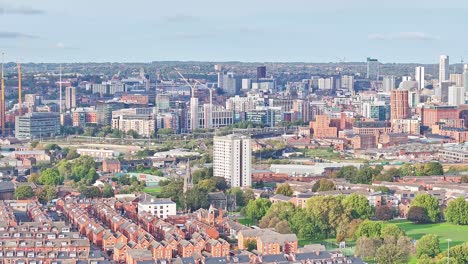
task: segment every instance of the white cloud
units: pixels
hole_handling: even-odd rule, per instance
[[[392,40],[421,40],[419,41],[437,40],[441,38],[439,36],[431,35],[428,34],[423,32],[395,32],[393,33],[379,33],[369,34],[368,37],[369,40],[379,40],[383,41]]]

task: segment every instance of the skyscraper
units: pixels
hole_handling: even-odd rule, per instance
[[[463,78],[463,84],[465,89],[465,93],[468,92],[468,64],[466,64],[464,65]]]
[[[233,72],[228,72],[223,76],[222,87],[224,91],[225,91],[227,95],[233,96],[237,94],[239,92],[241,84],[241,82],[236,79],[238,78],[235,77]]]
[[[380,67],[379,61],[376,59],[375,59],[368,57],[367,60],[367,71],[366,78],[370,80],[377,80],[379,79],[380,71],[379,67]]]
[[[65,105],[67,110],[71,109],[76,107],[76,88],[74,87],[66,87],[66,100]]]
[[[409,92],[406,90],[392,90],[391,93],[390,104],[391,110],[390,114],[392,122],[395,119],[405,119],[410,117],[410,111],[408,99],[409,97]]]
[[[445,81],[449,80],[449,56],[445,55],[441,55],[440,57],[439,68],[439,84]]]
[[[415,79],[418,83],[418,89],[422,90],[425,86],[425,68],[421,66],[419,66],[415,68]]]
[[[395,76],[391,75],[393,76],[384,76],[383,79],[383,91],[385,92],[389,92],[394,89],[396,88],[396,83]]]
[[[251,186],[251,140],[247,136],[233,134],[227,136],[214,138],[213,155],[213,173],[214,177],[220,177],[225,178],[226,182],[230,184],[231,187],[238,187]]]
[[[464,87],[460,86],[450,86],[448,89],[448,104],[450,105],[457,106],[461,105],[465,103],[465,92]]]
[[[266,66],[261,66],[257,67],[257,80],[262,78],[266,78]]]

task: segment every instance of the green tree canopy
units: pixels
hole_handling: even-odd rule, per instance
[[[106,198],[114,197],[114,191],[111,185],[107,183],[105,183],[102,191],[102,195],[105,199]]]
[[[420,240],[418,240],[416,247],[416,254],[418,258],[422,256],[422,255],[426,255],[430,257],[434,257],[438,254],[440,253],[439,240],[439,239],[436,235],[432,234],[428,234],[423,236]]]
[[[64,177],[60,175],[58,170],[55,168],[49,168],[41,172],[39,179],[39,183],[43,184],[44,185],[54,185],[54,186],[63,184],[64,178]]]
[[[51,201],[56,198],[57,198],[57,192],[55,186],[49,185],[45,185],[40,189],[36,190],[36,195],[40,202],[44,204]]]
[[[15,199],[20,200],[28,199],[35,196],[33,195],[35,195],[33,190],[31,186],[27,185],[17,187],[14,193]]]
[[[381,231],[383,226],[382,222],[377,221],[365,220],[359,227],[356,233],[357,238],[358,237],[362,237],[377,238],[381,237]]]
[[[291,196],[293,195],[293,191],[290,185],[286,183],[279,185],[276,190],[276,194],[281,194],[287,196]]]
[[[346,196],[343,200],[343,204],[348,212],[350,212],[352,218],[357,219],[357,218],[364,219],[368,219],[373,215],[373,211],[371,206],[370,206],[369,202],[365,196],[357,194],[353,194]]]
[[[394,224],[387,224],[383,226],[381,230],[381,237],[383,238],[391,236],[397,239],[401,237],[406,235],[404,230]]]
[[[464,197],[460,197],[456,199],[449,202],[447,207],[444,213],[445,213],[445,217],[447,221],[448,222],[453,224],[462,225],[468,225],[468,202],[467,200],[466,202]]]
[[[335,185],[334,182],[326,179],[320,179],[319,181],[315,182],[312,188],[312,192],[330,191],[335,189]]]
[[[423,193],[425,194],[418,194],[415,198],[411,203],[411,206],[418,206],[424,209],[431,223],[432,222],[438,222],[440,219],[440,213],[441,215],[439,204],[437,198],[431,195],[427,194]]]
[[[270,200],[262,198],[257,199],[249,201],[245,209],[246,216],[251,219],[255,220],[259,220],[264,216],[265,216],[267,212],[271,205],[271,204]]]

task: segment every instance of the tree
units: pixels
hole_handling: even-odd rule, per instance
[[[83,196],[87,198],[97,198],[102,196],[102,195],[98,187],[92,186],[90,187],[88,187],[80,188],[80,191]]]
[[[393,212],[391,208],[387,206],[377,206],[375,210],[375,217],[379,220],[383,221],[387,221],[393,219]]]
[[[390,182],[394,180],[394,178],[400,176],[400,170],[396,168],[391,168],[389,169],[384,171],[380,174],[375,176],[373,180],[376,181],[390,181]]]
[[[383,227],[381,230],[381,237],[384,238],[391,236],[397,239],[401,237],[406,235],[404,230],[394,224],[388,224],[384,226]]]
[[[247,205],[245,210],[247,217],[254,220],[258,220],[262,218],[267,212],[271,205],[271,203],[268,199],[260,198],[258,199],[249,201]]]
[[[358,171],[354,178],[350,179],[351,183],[360,184],[370,184],[375,176],[380,174],[382,168],[378,166],[375,167],[377,168],[373,168],[367,165],[358,170]]]
[[[102,196],[105,198],[115,197],[114,196],[114,191],[111,185],[106,183],[103,188],[102,192]]]
[[[427,212],[422,207],[418,206],[411,206],[409,209],[407,216],[407,219],[413,222],[421,224],[426,223],[428,223],[430,220],[428,216],[427,217]]]
[[[400,174],[402,176],[415,176],[415,169],[411,164],[407,163],[406,163],[399,168]]]
[[[244,247],[247,248],[248,251],[252,251],[257,249],[257,244],[256,240],[252,239],[247,239],[244,243]]]
[[[250,200],[255,200],[255,194],[252,189],[245,189],[243,192],[244,207]]]
[[[465,242],[465,243],[450,248],[450,263],[458,264],[467,263],[468,263],[468,242]]]
[[[445,217],[447,221],[453,224],[462,225],[468,225],[468,201],[465,201],[464,197],[460,197],[456,199],[449,202],[447,207],[444,213],[445,213]]]
[[[51,201],[56,198],[57,198],[57,192],[55,186],[49,185],[47,185],[42,188],[37,190],[36,191],[36,195],[40,202],[44,204]]]
[[[31,186],[27,185],[17,187],[14,193],[14,195],[15,199],[20,200],[28,199],[35,196],[33,195],[35,195],[33,190]]]
[[[281,220],[287,220],[291,218],[292,218],[295,213],[296,209],[295,205],[289,202],[277,202],[279,203],[272,204],[270,208],[268,210],[267,215],[272,215],[276,216]]]
[[[381,264],[399,264],[408,263],[409,256],[413,248],[412,244],[411,239],[405,236],[402,236],[396,240],[395,239],[389,240],[385,240],[383,245],[377,250],[376,255],[377,262]]]
[[[355,251],[356,255],[361,257],[364,259],[369,259],[375,257],[378,249],[381,245],[382,244],[381,240],[377,238],[361,237],[357,240]]]
[[[321,228],[319,224],[315,217],[307,213],[304,209],[298,208],[295,213],[289,220],[290,227],[293,232],[298,235],[299,238],[306,239],[321,239],[326,238],[325,232]]]
[[[334,232],[339,226],[349,223],[350,219],[350,216],[345,209],[341,201],[344,198],[340,196],[336,197],[332,196],[316,196],[309,199],[306,204],[306,210],[312,217],[318,221],[318,224],[321,228],[327,235]]]
[[[444,175],[444,171],[442,165],[438,162],[429,162],[425,164],[424,165],[423,169],[424,173],[422,173],[426,176],[439,175]]]
[[[185,194],[185,204],[186,208],[192,210],[190,211],[195,211],[201,208],[205,208],[205,209],[209,207],[209,203],[206,190],[205,190],[201,187],[198,185],[196,185]],[[204,180],[202,181],[206,181],[208,180]]]
[[[339,178],[344,178],[349,181],[354,178],[357,173],[358,169],[354,166],[343,166],[345,167],[341,167],[339,171],[337,172],[336,177]]]
[[[210,179],[205,179],[197,183],[199,184],[195,185],[198,186],[202,191],[203,189],[205,193],[212,192],[216,191],[216,181],[212,178],[208,178]]]
[[[312,192],[330,191],[335,189],[335,185],[334,182],[326,179],[320,179],[319,181],[315,182],[312,188]]]
[[[58,170],[55,168],[49,168],[41,172],[41,176],[39,178],[39,182],[44,185],[54,185],[54,186],[63,184],[64,178],[64,177],[60,175]]]
[[[74,149],[70,149],[67,154],[66,159],[68,160],[72,160],[78,158],[80,156],[77,152],[77,150],[73,148]]]
[[[373,212],[372,207],[371,207],[367,198],[361,195],[356,194],[352,194],[350,195],[345,197],[342,202],[345,207],[345,208],[350,214],[353,219],[368,219],[372,216]]]
[[[291,230],[288,221],[284,220],[282,220],[276,224],[274,228],[278,233],[283,234],[290,234],[291,232]]]
[[[244,193],[240,187],[233,187],[228,190],[227,193],[236,197],[236,202],[237,206],[242,207],[246,205],[246,204],[244,201]]]
[[[436,197],[423,193],[425,194],[418,194],[415,198],[411,203],[411,206],[417,206],[422,207],[425,211],[431,223],[432,222],[438,222],[440,219],[440,210],[438,201]]]
[[[367,220],[365,220],[359,227],[356,233],[357,238],[358,237],[362,237],[377,238],[381,236],[382,224],[382,222]]]
[[[416,254],[418,258],[422,256],[422,255],[426,255],[430,257],[434,257],[438,254],[440,253],[439,240],[439,239],[436,235],[432,234],[427,234],[422,237],[417,243],[416,248]]]
[[[172,132],[172,129],[168,128],[161,128],[157,130],[157,134],[160,135],[168,135],[172,134],[173,130]]]
[[[276,192],[276,194],[281,194],[287,196],[291,196],[293,195],[293,191],[290,185],[286,183],[284,183],[277,187]]]
[[[33,183],[39,183],[39,181],[40,175],[37,173],[31,173],[31,174],[28,178],[28,182]]]

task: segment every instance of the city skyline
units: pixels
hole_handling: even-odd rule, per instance
[[[238,2],[228,7],[217,5],[211,0],[199,1],[195,3],[180,1],[170,3],[159,1],[149,3],[142,0],[121,4],[115,4],[108,1],[93,2],[89,0],[66,4],[55,0],[41,1],[41,6],[35,1],[28,0],[14,1],[9,0],[0,2],[0,20],[3,25],[0,29],[1,48],[9,61],[42,62],[115,62],[182,61],[309,62],[364,61],[366,57],[378,58],[382,62],[403,62],[436,63],[439,54],[446,54],[452,57],[452,63],[458,63],[468,52],[464,46],[464,36],[457,33],[462,25],[468,22],[467,15],[468,3],[461,1],[442,3],[433,0],[424,2],[423,8],[420,1],[404,2],[399,0],[385,3],[375,3],[366,0],[350,3],[340,0],[314,4],[307,1],[298,1],[292,6],[279,1]],[[442,14],[450,14],[450,19],[440,19]],[[462,37],[457,41],[452,41],[455,34]]]

